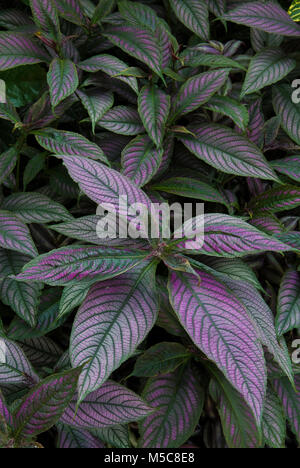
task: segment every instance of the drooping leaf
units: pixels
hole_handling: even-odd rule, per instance
[[[2,204],[1,208],[17,215],[19,219],[25,223],[45,223],[57,221],[66,221],[73,219],[67,210],[59,203],[53,201],[45,195],[34,192],[28,193],[19,193],[13,194],[6,198]]]
[[[257,332],[243,306],[236,298],[224,285],[208,274],[203,272],[199,273],[201,280],[200,286],[195,276],[172,272],[170,276],[169,285],[170,299],[173,307],[181,323],[195,344],[206,354],[209,359],[213,360],[231,383],[242,395],[252,410],[256,420],[259,425],[262,415],[266,383],[266,373],[262,348],[258,341]]]
[[[113,105],[114,101],[113,93],[109,92],[98,92],[100,91],[87,92],[79,91],[78,89],[77,93],[80,98],[83,105],[87,111],[91,120],[92,124],[93,133],[95,133],[95,128],[96,124]]]
[[[30,261],[30,257],[19,253],[3,249],[0,249],[0,279],[0,292],[0,298],[3,303],[11,307],[18,316],[27,322],[30,326],[34,327],[36,323],[36,318],[41,287],[41,285],[37,283],[20,283],[8,277],[11,275],[17,275],[21,270],[24,265]]]
[[[76,394],[60,419],[62,423],[82,429],[93,429],[113,427],[119,424],[123,424],[145,418],[152,410],[146,402],[141,399],[138,395],[124,387],[112,381],[107,381],[96,391],[92,393],[82,402],[78,408]]]
[[[175,120],[180,116],[192,112],[205,103],[224,85],[228,77],[228,70],[215,70],[213,71],[208,71],[190,78],[182,86],[179,91],[174,105],[175,109],[172,119]]]
[[[140,92],[138,100],[138,109],[145,128],[149,136],[159,148],[162,144],[165,129],[165,125],[167,121],[170,109],[170,97],[155,85],[145,85]]]
[[[0,212],[0,246],[6,249],[13,250],[30,256],[31,257],[36,257],[37,251],[30,234],[29,230],[26,225],[21,222],[18,217],[8,211],[2,210]]]
[[[281,80],[295,68],[296,62],[288,57],[281,51],[277,49],[273,49],[269,48],[262,51],[255,55],[251,61],[249,67],[243,86],[241,94],[241,97],[250,94],[275,83]]]
[[[87,363],[83,368],[79,383],[78,398],[81,403],[88,394],[98,389],[108,378],[113,371],[132,355],[138,345],[144,340],[156,321],[158,308],[154,285],[156,265],[148,262],[138,269],[123,275],[121,281],[118,279],[103,283],[97,283],[91,290],[79,311],[73,325],[70,348],[71,359],[73,367],[77,367]]]
[[[177,17],[186,27],[192,31],[203,40],[209,40],[209,31],[208,10],[205,2],[199,2],[196,0],[170,0],[170,3],[173,10]]]
[[[74,246],[62,248],[40,256],[25,265],[21,273],[15,278],[19,281],[37,281],[46,283],[52,285],[66,285],[74,282],[96,280],[103,281],[123,273],[137,265],[146,258],[148,252],[136,251],[131,251],[112,249],[107,249],[99,247],[92,247],[78,246]]]
[[[67,59],[63,59],[55,58],[51,63],[47,76],[47,80],[50,90],[51,103],[54,108],[62,101],[74,93],[79,85],[79,81],[76,66],[71,60]]]
[[[14,433],[16,437],[33,437],[50,429],[59,419],[71,400],[76,388],[77,382],[81,369],[72,369],[72,370],[52,375],[46,378],[33,387],[27,395],[25,395],[14,413],[15,426]]]
[[[130,76],[122,75],[122,72],[126,72],[128,70],[129,66],[124,62],[118,58],[107,54],[97,55],[85,60],[85,61],[79,63],[78,66],[82,70],[93,73],[101,71],[109,75],[110,77],[118,79],[129,85],[135,93],[138,93],[138,87],[137,78]]]
[[[107,159],[100,147],[83,136],[79,134],[67,131],[58,130],[51,128],[46,128],[34,132],[38,143],[45,149],[56,154],[60,154],[84,157],[95,159],[108,163]]]
[[[26,34],[17,32],[0,32],[0,70],[6,70],[24,65],[29,65],[44,62],[49,62],[49,56],[45,50],[38,45],[36,41]]]
[[[122,158],[123,174],[130,179],[139,187],[146,185],[154,176],[157,172],[161,164],[163,152],[163,150],[156,148],[148,136],[139,136],[130,142],[124,149],[122,153]]]
[[[186,366],[179,370],[172,373],[150,379],[149,380],[143,393],[145,399],[156,411],[145,419],[140,425],[141,438],[139,444],[139,448],[177,448],[188,440],[193,433],[201,415],[204,403],[204,393],[199,383],[197,375],[195,375],[190,367]]]
[[[132,375],[139,377],[154,377],[162,374],[164,375],[173,372],[191,356],[186,349],[180,343],[162,342],[153,346],[147,350],[137,359]]]
[[[0,103],[0,118],[2,119],[7,120],[15,124],[20,122],[20,118],[13,104],[12,104],[8,98],[6,98],[7,103]]]
[[[189,128],[196,137],[188,135],[177,137],[193,154],[210,165],[223,172],[242,176],[259,177],[263,179],[278,180],[276,174],[268,163],[259,149],[252,143],[244,137],[237,134],[229,128],[214,124],[204,124],[199,126]]]
[[[271,1],[268,1],[264,3],[256,1],[252,2],[247,2],[238,6],[223,16],[224,19],[230,21],[240,24],[252,27],[271,33],[294,37],[300,37],[300,29],[298,25],[294,23],[286,12],[280,5]]]
[[[300,328],[300,277],[298,272],[291,270],[286,273],[282,279],[278,299],[276,326],[277,332],[280,336],[295,328]]]
[[[98,122],[97,124],[105,129],[118,134],[125,135],[136,135],[144,132],[144,128],[140,119],[138,112],[133,108],[125,106],[116,106],[108,111]]]

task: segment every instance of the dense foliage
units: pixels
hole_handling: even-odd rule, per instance
[[[297,447],[300,442],[300,368],[299,364],[300,296],[299,256],[300,246],[300,27],[299,2],[295,0],[288,16],[290,2],[225,0],[18,0],[2,1],[0,13],[0,75],[2,94],[0,113],[0,439],[1,447],[116,448],[182,447],[219,448]],[[204,245],[188,249],[183,238],[163,237],[100,239],[96,228],[108,213],[98,208],[108,203],[118,212],[120,196],[126,196],[129,206],[137,202],[149,208],[153,203],[205,203]],[[128,212],[124,224],[135,222],[133,213]],[[3,81],[6,85],[6,103],[3,98]]]

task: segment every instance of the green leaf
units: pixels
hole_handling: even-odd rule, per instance
[[[32,65],[30,66],[25,66],[11,70],[0,72],[0,79],[4,80],[6,84],[6,90],[7,96],[12,104],[16,107],[22,107],[35,101],[40,95],[46,84],[46,72],[40,65]]]
[[[170,0],[171,7],[179,20],[189,29],[202,39],[208,42],[209,38],[209,27],[208,10],[205,2],[196,0]]]
[[[190,357],[190,355],[184,347],[178,343],[162,342],[148,349],[137,359],[132,375],[138,377],[154,377],[162,374],[166,374],[174,371]]]
[[[91,120],[93,133],[95,133],[95,128],[96,124],[113,105],[114,101],[114,97],[111,92],[107,92],[95,91],[94,90],[90,92],[77,91],[77,94],[80,98],[83,105],[87,111]]]
[[[274,213],[292,209],[296,207],[300,206],[300,188],[290,185],[281,185],[281,186],[268,190],[263,193],[252,199],[250,205],[250,209],[256,213]]]
[[[151,185],[151,189],[173,194],[188,198],[202,200],[214,203],[219,203],[228,206],[228,203],[224,196],[214,187],[204,182],[195,179],[183,177],[174,177]]]
[[[99,0],[93,15],[91,21],[92,24],[96,24],[99,20],[103,20],[107,15],[109,15],[114,8],[116,3],[115,0]]]
[[[273,106],[276,114],[280,117],[281,121],[281,126],[290,137],[294,141],[300,146],[300,103],[293,102],[293,92],[290,85],[281,84],[277,86],[273,87]]]
[[[169,115],[171,102],[170,97],[155,85],[146,85],[141,89],[138,99],[138,109],[145,128],[149,136],[159,148],[162,144],[165,130],[165,126]]]
[[[12,172],[16,166],[18,154],[15,148],[13,147],[12,147],[0,155],[0,185],[3,183]]]
[[[267,444],[270,448],[284,448],[285,444],[286,430],[286,420],[282,404],[279,398],[269,385],[267,392],[265,406],[263,414],[262,425],[262,429],[266,445]]]

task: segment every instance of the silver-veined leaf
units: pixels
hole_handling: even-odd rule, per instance
[[[279,292],[277,309],[276,326],[277,332],[280,336],[290,331],[295,328],[300,328],[300,277],[297,271],[290,270],[283,276]]]
[[[263,351],[258,339],[258,334],[244,307],[234,295],[221,283],[208,273],[199,272],[201,282],[191,275],[171,272],[169,283],[170,301],[181,323],[197,347],[206,354],[209,359],[213,360],[231,383],[242,395],[252,410],[256,420],[260,424],[265,396],[266,380],[266,372]]]
[[[70,353],[73,367],[84,365],[79,382],[78,398],[81,403],[88,394],[96,390],[107,380],[111,373],[133,354],[138,345],[143,341],[153,326],[157,318],[158,307],[154,284],[155,278],[156,264],[147,262],[139,268],[122,275],[122,280],[117,279],[102,283],[98,283],[93,286],[78,313],[74,322],[71,338]]]
[[[144,391],[143,396],[150,406],[155,408],[155,412],[147,417],[140,425],[141,438],[139,442],[139,448],[179,448],[182,444],[186,442],[193,433],[201,415],[204,403],[204,393],[199,383],[197,374],[193,372],[189,365],[177,370],[178,371],[149,379]]]
[[[197,0],[170,0],[170,3],[173,10],[177,17],[186,27],[192,31],[203,40],[209,40],[209,26],[208,11],[207,6],[204,2],[200,2]]]
[[[37,251],[30,234],[29,230],[25,224],[16,216],[8,211],[2,210],[0,212],[0,246],[6,249],[13,250],[30,256],[31,257],[36,257]]]
[[[71,60],[67,59],[63,59],[55,58],[51,63],[48,74],[47,75],[47,79],[50,90],[51,103],[54,108],[62,101],[68,97],[75,92],[79,84],[79,81],[76,66]]]
[[[0,32],[0,70],[2,71],[24,65],[29,65],[44,62],[49,62],[50,58],[45,49],[41,48],[36,41],[26,34],[17,32]]]
[[[165,129],[165,125],[167,121],[170,109],[170,97],[155,85],[145,85],[140,92],[138,100],[138,109],[145,128],[149,136],[158,147],[162,145]]]
[[[114,100],[113,94],[110,92],[104,92],[96,91],[88,92],[79,91],[78,89],[77,94],[80,98],[83,105],[87,111],[91,120],[93,133],[95,133],[95,128],[96,124],[107,111],[113,106]]]

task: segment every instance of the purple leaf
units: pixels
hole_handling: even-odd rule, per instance
[[[135,27],[128,23],[126,24],[112,27],[105,32],[104,36],[110,40],[115,45],[121,48],[125,52],[137,59],[145,63],[152,70],[160,76],[162,76],[162,52],[157,37],[149,30]]]
[[[282,185],[269,190],[268,190],[251,200],[250,207],[254,212],[262,214],[267,212],[268,213],[279,212],[292,209],[300,205],[300,190],[297,186],[287,185]]]
[[[81,6],[79,1],[77,0],[54,0],[55,3],[61,17],[62,17],[68,21],[77,25],[82,26],[86,24],[86,20]]]
[[[67,59],[63,59],[55,58],[51,63],[47,77],[47,81],[49,86],[50,92],[51,103],[54,108],[62,101],[68,97],[75,92],[79,84],[79,81],[76,66],[71,60]]]
[[[208,101],[213,94],[214,94],[224,85],[228,78],[228,70],[213,70],[195,76],[187,80],[182,86],[178,92],[174,106],[175,106],[174,114],[172,116],[172,120],[176,120],[179,116],[184,115],[193,111]]]
[[[56,154],[60,154],[84,157],[92,159],[100,160],[108,164],[108,161],[100,147],[83,136],[79,134],[67,131],[58,130],[51,128],[45,128],[34,132],[38,143],[45,149]]]
[[[59,419],[70,402],[75,391],[77,382],[81,369],[72,369],[72,370],[52,375],[46,378],[33,387],[25,397],[24,396],[14,413],[15,427],[14,432],[17,439],[20,435],[23,437],[33,437],[51,428]]]
[[[276,114],[280,117],[281,121],[281,126],[293,141],[300,145],[300,109],[298,104],[292,100],[292,95],[293,91],[289,85],[282,84],[273,88],[273,106]]]
[[[26,225],[21,222],[18,217],[8,211],[0,210],[0,246],[6,249],[17,251],[23,253],[32,257],[36,257],[37,251],[32,239],[29,231]]]
[[[261,434],[250,408],[241,395],[224,377],[217,369],[209,365],[209,368],[214,377],[210,383],[209,391],[212,398],[216,404],[221,421],[225,438],[229,448],[261,448]]]
[[[294,37],[300,37],[300,27],[293,21],[282,7],[274,2],[270,1],[264,3],[256,1],[257,2],[246,2],[223,16],[224,19],[229,21],[263,30],[270,33]]]
[[[104,428],[139,420],[146,417],[152,410],[140,397],[130,390],[118,384],[108,380],[101,388],[91,394],[77,407],[77,398],[74,397],[62,416],[61,421],[62,423],[82,429],[91,429]]]
[[[189,128],[196,137],[186,135],[177,138],[196,156],[210,165],[223,172],[243,176],[260,177],[261,179],[278,180],[277,176],[266,160],[264,156],[258,148],[258,147],[244,137],[237,134],[228,128],[214,124],[202,124],[204,125]]]
[[[58,437],[57,448],[66,449],[72,449],[76,448],[87,449],[101,449],[105,448],[104,444],[87,430],[79,429],[72,427],[60,423],[57,424],[58,432]]]
[[[152,85],[145,85],[142,89],[139,95],[138,104],[139,113],[145,128],[149,136],[158,147],[160,147],[163,141],[164,132],[170,109],[170,97],[156,86]]]
[[[293,180],[297,182],[300,182],[300,155],[293,155],[287,157],[283,159],[276,160],[271,162],[272,167],[278,172],[283,174],[287,176]]]
[[[289,422],[291,428],[295,434],[299,444],[300,442],[300,375],[295,375],[295,390],[289,381],[285,378],[273,381],[274,387],[282,403],[284,408],[285,414]]]
[[[0,367],[0,384],[26,384],[30,386],[40,380],[38,376],[33,369],[31,365],[21,348],[17,344],[10,340],[6,338],[0,338],[0,350],[1,354]]]
[[[122,152],[122,158],[123,174],[130,179],[131,179],[136,186],[141,187],[147,184],[154,176],[157,172],[161,164],[162,160],[163,150],[156,148],[148,136],[139,136],[128,144]]]
[[[126,63],[122,61],[118,58],[107,54],[97,55],[79,63],[78,66],[81,69],[88,72],[93,73],[101,71],[109,75],[110,77],[119,79],[131,87],[135,93],[138,93],[138,85],[137,81],[135,77],[122,76],[122,72],[125,72],[129,67]]]
[[[257,253],[265,251],[273,251],[278,252],[292,250],[289,246],[266,234],[260,231],[243,220],[239,218],[221,214],[208,214],[204,216],[204,244],[199,248],[203,254],[207,255],[230,258],[243,256]],[[188,233],[193,225],[193,218],[184,225]]]
[[[290,356],[287,349],[279,343],[274,324],[274,317],[271,310],[260,294],[251,284],[247,283],[242,284],[238,281],[230,280],[224,280],[224,283],[236,297],[244,306],[250,318],[256,327],[258,334],[263,345],[266,346],[269,352],[280,367],[285,375],[293,382],[293,375]]]
[[[145,251],[131,251],[112,249],[107,249],[99,247],[95,247],[75,246],[62,248],[40,256],[24,266],[23,271],[15,278],[19,281],[37,281],[46,283],[52,285],[62,285],[69,284],[74,282],[96,280],[103,281],[121,274],[134,267],[144,260],[149,252]]]
[[[247,74],[242,88],[241,97],[256,92],[265,87],[280,81],[294,69],[296,65],[295,61],[284,55],[284,53],[277,49],[273,49],[266,49],[260,52],[251,60]]]
[[[6,425],[10,427],[11,429],[13,426],[13,418],[9,408],[5,400],[1,391],[0,389],[0,426],[1,424],[1,416],[4,420]]]
[[[188,28],[192,31],[203,40],[209,40],[209,28],[208,11],[205,2],[200,2],[196,0],[170,0],[171,7],[179,20]]]
[[[30,0],[30,5],[35,22],[38,27],[46,32],[51,34],[52,38],[55,39],[59,37],[60,28],[58,14],[54,0]]]
[[[285,444],[286,432],[286,420],[282,404],[280,400],[272,388],[268,387],[262,423],[262,429],[266,444],[271,448],[284,448]]]
[[[300,328],[300,277],[298,272],[290,270],[284,276],[282,280],[279,293],[278,300],[276,323],[276,327],[277,331],[280,336],[290,331],[295,328]]]
[[[36,318],[41,287],[38,283],[21,283],[9,278],[10,275],[15,275],[19,273],[24,265],[30,261],[31,258],[17,252],[13,252],[8,250],[0,249],[0,279],[0,292],[0,298],[3,303],[11,307],[18,316],[27,322],[30,326],[34,327],[36,323]]]
[[[139,442],[139,448],[179,448],[182,444],[186,442],[193,433],[198,422],[203,409],[204,401],[204,393],[199,383],[198,379],[189,366],[175,372],[153,378],[149,380],[143,393],[143,396],[150,406],[157,410],[143,421],[140,426],[141,438]]]
[[[0,185],[4,182],[7,177],[11,174],[15,167],[17,162],[18,153],[14,147],[12,147],[0,155]]]
[[[144,132],[144,128],[140,119],[138,112],[134,109],[130,107],[124,106],[118,106],[111,109],[99,120],[97,124],[105,129],[118,134],[125,135],[136,135]]]
[[[0,71],[6,70],[20,66],[34,64],[41,62],[49,62],[49,56],[45,50],[38,45],[36,41],[26,34],[17,32],[0,32]]]
[[[258,334],[242,304],[236,298],[224,285],[207,273],[199,272],[201,284],[194,276],[172,272],[170,276],[169,287],[171,303],[186,331],[195,344],[210,359],[214,361],[232,384],[242,395],[252,410],[258,423],[261,421],[266,385],[266,372],[262,348],[258,341]]]
[[[105,282],[95,284],[92,288],[83,304],[79,310],[73,325],[70,347],[70,354],[73,367],[84,365],[79,381],[78,396],[80,403],[90,393],[98,389],[107,379],[113,371],[132,355],[137,347],[145,338],[152,328],[157,318],[158,306],[154,287],[155,279],[156,264],[146,263],[139,268],[123,275],[121,280],[117,278]]]
[[[91,160],[75,158],[76,157],[63,156],[63,162],[73,180],[78,183],[81,189],[87,196],[100,205],[107,203],[113,205],[116,212],[122,214],[122,210],[119,209],[119,197],[123,196],[127,196],[127,200],[129,205],[136,203],[141,203],[151,211],[151,203],[149,199],[143,191],[135,186],[135,184],[115,170],[107,168],[103,165]]]

